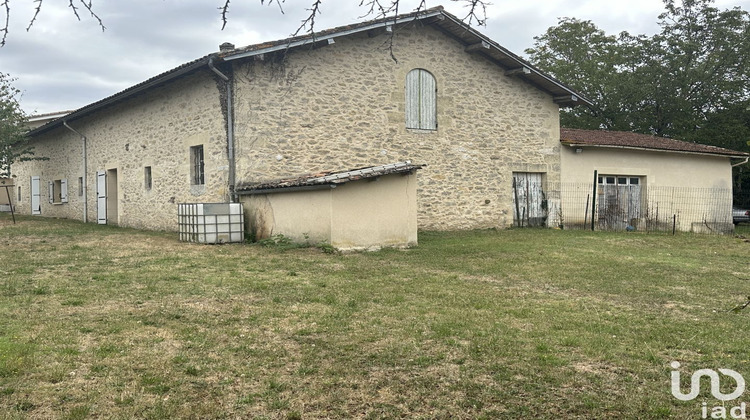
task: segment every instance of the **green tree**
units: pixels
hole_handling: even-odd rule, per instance
[[[18,161],[36,160],[45,159],[34,156],[33,147],[29,146],[28,141],[25,135],[27,131],[27,118],[20,106],[18,102],[17,97],[20,92],[11,83],[15,80],[5,73],[0,73],[0,177],[6,177],[10,175],[10,168],[12,163]]]
[[[640,39],[631,37],[626,31],[617,36],[608,36],[591,21],[572,18],[560,18],[557,26],[549,28],[544,35],[535,37],[535,47],[525,50],[534,64],[566,83],[576,90],[585,94],[594,104],[591,108],[580,107],[564,110],[561,116],[562,126],[590,129],[631,130],[627,111],[622,108],[633,102],[636,87],[633,83],[633,74],[642,53]]]
[[[622,130],[699,142],[749,152],[750,128],[750,14],[738,7],[722,11],[712,6],[714,0],[684,0],[679,4],[672,0],[665,0],[665,10],[658,18],[660,32],[650,37],[623,32],[616,36],[608,36],[592,22],[566,18],[535,39],[534,47],[526,50],[531,62],[586,95],[596,104],[592,107],[579,107],[561,112],[561,125],[573,128]],[[750,169],[735,168],[735,192],[750,194]]]

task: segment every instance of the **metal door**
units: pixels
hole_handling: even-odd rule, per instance
[[[107,205],[106,182],[106,171],[97,171],[97,224],[107,224]]]
[[[31,176],[31,215],[41,215],[40,185],[40,176]]]

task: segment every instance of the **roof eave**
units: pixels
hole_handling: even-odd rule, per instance
[[[279,51],[284,51],[303,46],[331,40],[335,38],[411,22],[433,19],[430,23],[445,31],[451,31],[447,25],[440,23],[447,20],[454,28],[460,28],[461,32],[471,34],[476,43],[484,42],[495,51],[514,63],[511,67],[521,67],[530,69],[530,73],[522,76],[523,80],[552,95],[555,103],[562,107],[574,107],[580,105],[593,106],[593,103],[581,95],[533,66],[529,63],[498,44],[486,36],[467,25],[453,15],[442,10],[436,10],[415,15],[411,15],[396,19],[387,19],[358,27],[318,36],[312,36],[299,40],[250,51],[236,53],[222,56],[225,61],[232,61],[261,55]],[[483,53],[498,64],[496,59],[490,55]],[[454,36],[460,39],[459,34],[453,31]]]
[[[555,103],[563,107],[572,107],[585,104],[589,106],[593,106],[592,102],[573,90],[538,69],[525,60],[503,47],[487,36],[465,24],[453,15],[443,12],[439,12],[443,15],[456,26],[461,27],[462,31],[467,32],[476,38],[476,43],[483,42],[489,45],[493,51],[495,51],[514,63],[515,68],[521,68],[528,69],[528,73],[521,73],[519,77],[524,80],[535,85],[542,90],[545,90],[552,95]],[[564,95],[557,95],[548,88],[553,86],[563,91]],[[540,83],[552,85],[546,88],[538,84]],[[491,54],[485,52],[484,55],[494,59]]]
[[[193,72],[202,67],[207,65],[211,55],[198,60],[192,64],[174,69],[139,84],[133,86],[113,95],[83,107],[63,116],[53,120],[42,126],[30,131],[26,135],[29,137],[34,137],[45,133],[62,126],[64,122],[71,122],[89,115],[101,109],[123,101],[154,87],[158,86]]]
[[[320,36],[313,36],[301,40],[284,43],[265,48],[240,53],[232,55],[225,55],[223,58],[226,62],[260,55],[278,51],[287,50],[298,47],[313,44],[335,38],[386,27],[442,15],[443,11],[433,11],[417,16],[409,16],[398,19],[378,22],[363,26]]]
[[[750,156],[750,154],[744,153],[733,154],[716,152],[717,153],[705,152],[689,151],[658,148],[653,148],[633,146],[615,145],[603,145],[584,143],[579,143],[568,141],[561,141],[561,144],[568,145],[566,146],[583,148],[585,147],[604,148],[625,149],[656,152],[681,153],[686,154],[701,155],[717,157],[740,158],[744,158]]]

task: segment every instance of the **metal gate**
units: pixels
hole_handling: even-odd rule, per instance
[[[641,186],[639,177],[619,176],[606,176],[599,176],[598,183],[597,212],[599,228],[605,230],[626,230],[630,226],[631,229],[637,227],[641,214]]]
[[[542,177],[542,173],[519,173],[513,173],[513,197],[514,219],[514,225],[518,227],[539,226],[546,226],[547,216],[548,217],[546,196],[543,190]]]

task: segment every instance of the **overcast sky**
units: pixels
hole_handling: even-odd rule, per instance
[[[28,33],[25,29],[33,14],[32,1],[11,1],[11,24],[6,46],[0,48],[0,71],[16,78],[15,86],[22,90],[21,104],[28,114],[73,110],[106,97],[165,71],[218,50],[218,44],[231,41],[238,47],[287,37],[297,29],[312,0],[286,0],[283,15],[276,5],[261,5],[259,0],[232,0],[227,28],[222,31],[218,8],[223,0],[93,0],[94,9],[107,27],[103,33],[96,21],[80,11],[82,21],[78,22],[67,6],[67,1],[46,2],[36,22]],[[658,31],[657,17],[664,9],[660,0],[524,0],[520,1],[490,0],[494,4],[487,9],[487,26],[475,28],[515,53],[524,56],[523,51],[533,45],[533,37],[542,34],[562,16],[590,20],[610,35],[623,31],[651,35]],[[359,17],[367,11],[357,6],[361,0],[325,0],[315,28],[319,30],[366,20]],[[738,6],[750,10],[750,0],[716,0],[716,6],[722,9]],[[447,11],[461,18],[467,13],[462,4],[444,0],[443,4]],[[402,0],[401,13],[411,12],[418,1]],[[440,5],[441,1],[428,1],[428,8]]]

